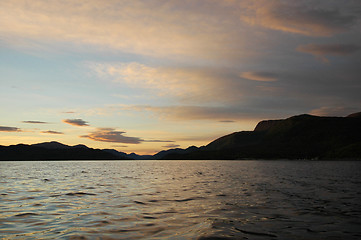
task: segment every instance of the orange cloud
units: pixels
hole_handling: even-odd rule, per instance
[[[267,82],[277,81],[277,74],[276,74],[269,72],[244,72],[240,74],[240,77],[250,80],[258,81]]]
[[[205,102],[215,101],[229,97],[231,89],[227,89],[228,92],[220,91],[225,88],[225,81],[233,81],[227,76],[222,76],[222,74],[210,69],[192,69],[182,68],[160,67],[153,67],[133,62],[131,63],[115,63],[109,64],[97,63],[89,64],[89,67],[94,70],[99,77],[103,79],[108,79],[114,82],[124,84],[131,87],[142,89],[147,89],[160,96],[168,96],[175,97],[183,101],[190,102],[190,101]],[[218,94],[213,94],[215,90]]]
[[[228,119],[227,122],[234,120],[244,120],[258,118],[249,114],[250,109],[243,109],[236,106],[232,107],[232,106],[227,107],[223,106],[160,106],[138,105],[131,105],[129,106],[119,106],[119,108],[123,110],[138,111],[147,111],[155,113],[156,116],[162,118],[169,120],[179,121],[186,120],[208,120],[223,121],[224,119]]]
[[[228,4],[217,1],[212,4],[199,2],[195,3],[189,2],[167,1],[166,5],[161,1],[142,1],[138,0],[128,1],[107,1],[89,0],[85,2],[63,1],[49,1],[33,0],[29,5],[27,1],[21,1],[2,0],[0,4],[0,35],[7,36],[1,39],[9,44],[24,48],[38,48],[43,49],[49,46],[64,42],[78,51],[90,49],[86,46],[96,46],[91,49],[114,50],[150,56],[173,58],[183,57],[202,58],[216,58],[225,51],[219,48],[219,42],[226,42],[231,39],[227,30],[227,26],[234,24],[233,21],[225,21],[223,12],[228,9]],[[216,24],[222,21],[222,25]]]
[[[347,31],[355,24],[357,23],[357,16],[340,10],[344,5],[350,9],[352,8],[343,2],[339,2],[338,6],[332,6],[333,4],[322,5],[322,2],[309,4],[308,2],[300,1],[295,2],[293,1],[275,1],[269,0],[263,1],[257,1],[253,1],[251,5],[249,2],[243,2],[241,5],[246,9],[245,14],[241,16],[242,20],[253,25],[257,25],[276,30],[310,36],[330,36]]]
[[[311,111],[310,112],[311,115],[322,116],[337,116],[339,117],[349,115],[350,113],[358,111],[360,109],[355,108],[340,106],[324,106],[326,107],[322,107],[315,109],[314,109]]]

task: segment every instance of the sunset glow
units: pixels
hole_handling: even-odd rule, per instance
[[[174,147],[203,146],[218,137],[237,131],[252,130],[259,120],[281,118],[302,113],[320,115],[343,116],[360,110],[361,104],[361,4],[357,1],[338,1],[334,0],[316,1],[230,0],[176,1],[105,1],[91,0],[83,1],[1,0],[0,5],[0,102],[0,145],[8,145],[21,143],[30,144],[49,141],[57,141],[69,145],[84,144],[93,148],[112,148],[126,153],[151,154]]]

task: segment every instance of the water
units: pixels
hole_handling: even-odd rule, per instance
[[[361,239],[361,162],[292,161],[69,161],[47,162],[0,162],[0,236],[4,239]]]

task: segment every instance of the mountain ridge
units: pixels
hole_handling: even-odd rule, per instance
[[[164,159],[281,159],[361,159],[361,112],[357,112],[344,117],[326,117],[303,114],[290,117],[285,119],[267,120],[260,121],[256,126],[253,131],[245,131],[235,132],[221,137],[204,146],[199,147],[191,146],[185,149],[178,148],[165,150],[159,152],[153,155],[139,155],[135,153],[129,154],[112,149],[93,149],[81,144],[70,146],[55,141],[33,144],[29,145],[21,144],[6,146],[0,146],[0,160],[141,160]]]
[[[294,116],[285,119],[269,120],[265,120],[258,123],[253,131],[247,131],[235,132],[221,137],[204,146],[193,152],[181,155],[175,153],[164,156],[163,159],[281,159],[361,159],[361,113],[354,113],[344,117],[328,117],[316,116],[305,114]]]

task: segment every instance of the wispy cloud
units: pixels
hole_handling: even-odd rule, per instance
[[[131,63],[118,63],[106,64],[98,63],[90,64],[89,67],[93,69],[100,78],[107,79],[114,82],[136,88],[148,90],[160,96],[170,96],[187,101],[193,100],[202,101],[200,100],[208,101],[218,97],[212,93],[214,89],[221,89],[223,84],[222,81],[223,79],[213,71],[209,69],[192,69],[182,68],[160,67],[153,67],[133,62]]]
[[[119,148],[117,147],[124,148],[129,147],[126,145],[112,145],[112,147]]]
[[[151,94],[155,94],[159,97],[171,97],[184,102],[211,102],[223,100],[236,95],[231,93],[239,78],[237,74],[223,73],[222,70],[197,68],[153,67],[138,63],[133,62],[131,63],[115,63],[109,64],[97,63],[89,64],[89,67],[102,79],[104,79],[134,88],[148,90]]]
[[[204,103],[209,105],[223,103],[237,103],[243,100],[243,98],[250,95],[254,96],[259,89],[254,88],[254,84],[246,80],[252,80],[260,82],[260,86],[264,82],[278,81],[278,73],[269,71],[262,71],[244,72],[240,74],[237,69],[233,69],[197,67],[190,68],[182,67],[154,67],[147,65],[133,62],[131,63],[88,63],[88,67],[93,70],[100,79],[119,84],[119,86],[125,86],[143,91],[143,96],[166,98],[170,98],[183,104],[200,104]]]
[[[219,120],[219,122],[224,123],[233,123],[237,121],[232,120]]]
[[[317,109],[312,109],[314,110],[310,111],[310,114],[318,116],[336,116],[340,117],[342,116],[346,116],[357,111],[360,111],[360,109],[356,108],[340,106],[335,105],[337,106],[333,106],[321,107]]]
[[[21,129],[16,127],[0,126],[0,132],[22,132],[22,131]]]
[[[192,120],[203,120],[224,121],[224,119],[228,119],[227,122],[238,120],[244,120],[256,118],[260,117],[262,115],[257,115],[256,111],[249,109],[244,109],[239,106],[161,106],[139,105],[131,105],[127,106],[119,106],[119,109],[125,110],[136,111],[147,111],[155,113],[157,117],[169,120],[177,121]]]
[[[324,61],[328,61],[326,57],[324,56],[344,56],[352,54],[360,50],[361,48],[359,45],[351,44],[308,44],[306,45],[301,45],[296,48],[297,51],[302,52],[308,53],[320,58]]]
[[[75,126],[89,126],[89,124],[85,121],[81,119],[63,119],[65,120],[61,120],[65,123]]]
[[[169,144],[161,147],[166,148],[177,148],[181,146],[177,144],[176,144]]]
[[[134,0],[130,2],[125,0],[113,1],[104,1],[90,0],[86,2],[78,3],[70,1],[65,2],[33,0],[30,6],[25,1],[15,2],[6,0],[0,2],[0,34],[7,36],[5,40],[10,44],[38,48],[62,42],[72,43],[75,47],[80,50],[89,45],[99,49],[108,49],[150,56],[160,56],[169,58],[180,57],[217,57],[216,51],[219,50],[219,42],[224,41],[230,38],[226,33],[227,25],[234,23],[223,18],[224,12],[230,6],[221,1],[203,2],[191,2],[167,1],[146,1]],[[221,19],[223,30],[217,23]],[[8,22],[12,23],[10,27]]]
[[[175,141],[169,140],[156,140],[158,139],[154,140],[150,139],[148,140],[144,140],[144,142],[153,142],[162,143],[173,142]]]
[[[277,78],[277,74],[269,72],[264,72],[260,71],[258,72],[244,72],[240,74],[240,77],[250,80],[265,82],[268,82],[277,81],[278,77]]]
[[[22,121],[23,123],[36,124],[48,124],[48,122],[38,121]]]
[[[243,2],[241,5],[247,9],[246,14],[241,16],[241,19],[253,25],[258,25],[275,30],[311,36],[330,36],[347,31],[356,23],[358,18],[356,12],[352,13],[348,10],[352,9],[352,5],[351,1],[346,4],[339,2],[336,7],[335,2],[332,3],[319,1],[318,2],[300,1],[283,1],[259,0],[257,1],[252,1],[253,5],[248,1]],[[357,3],[355,2],[353,7],[357,7]],[[346,11],[342,11],[345,7]]]
[[[65,134],[62,132],[49,130],[47,131],[41,131],[41,133],[50,134]]]
[[[97,130],[86,135],[80,136],[83,138],[87,138],[96,141],[109,142],[113,142],[131,144],[139,144],[143,142],[144,140],[140,138],[136,137],[131,137],[122,135],[127,132],[119,131],[115,130],[117,129],[111,128],[99,128]]]

